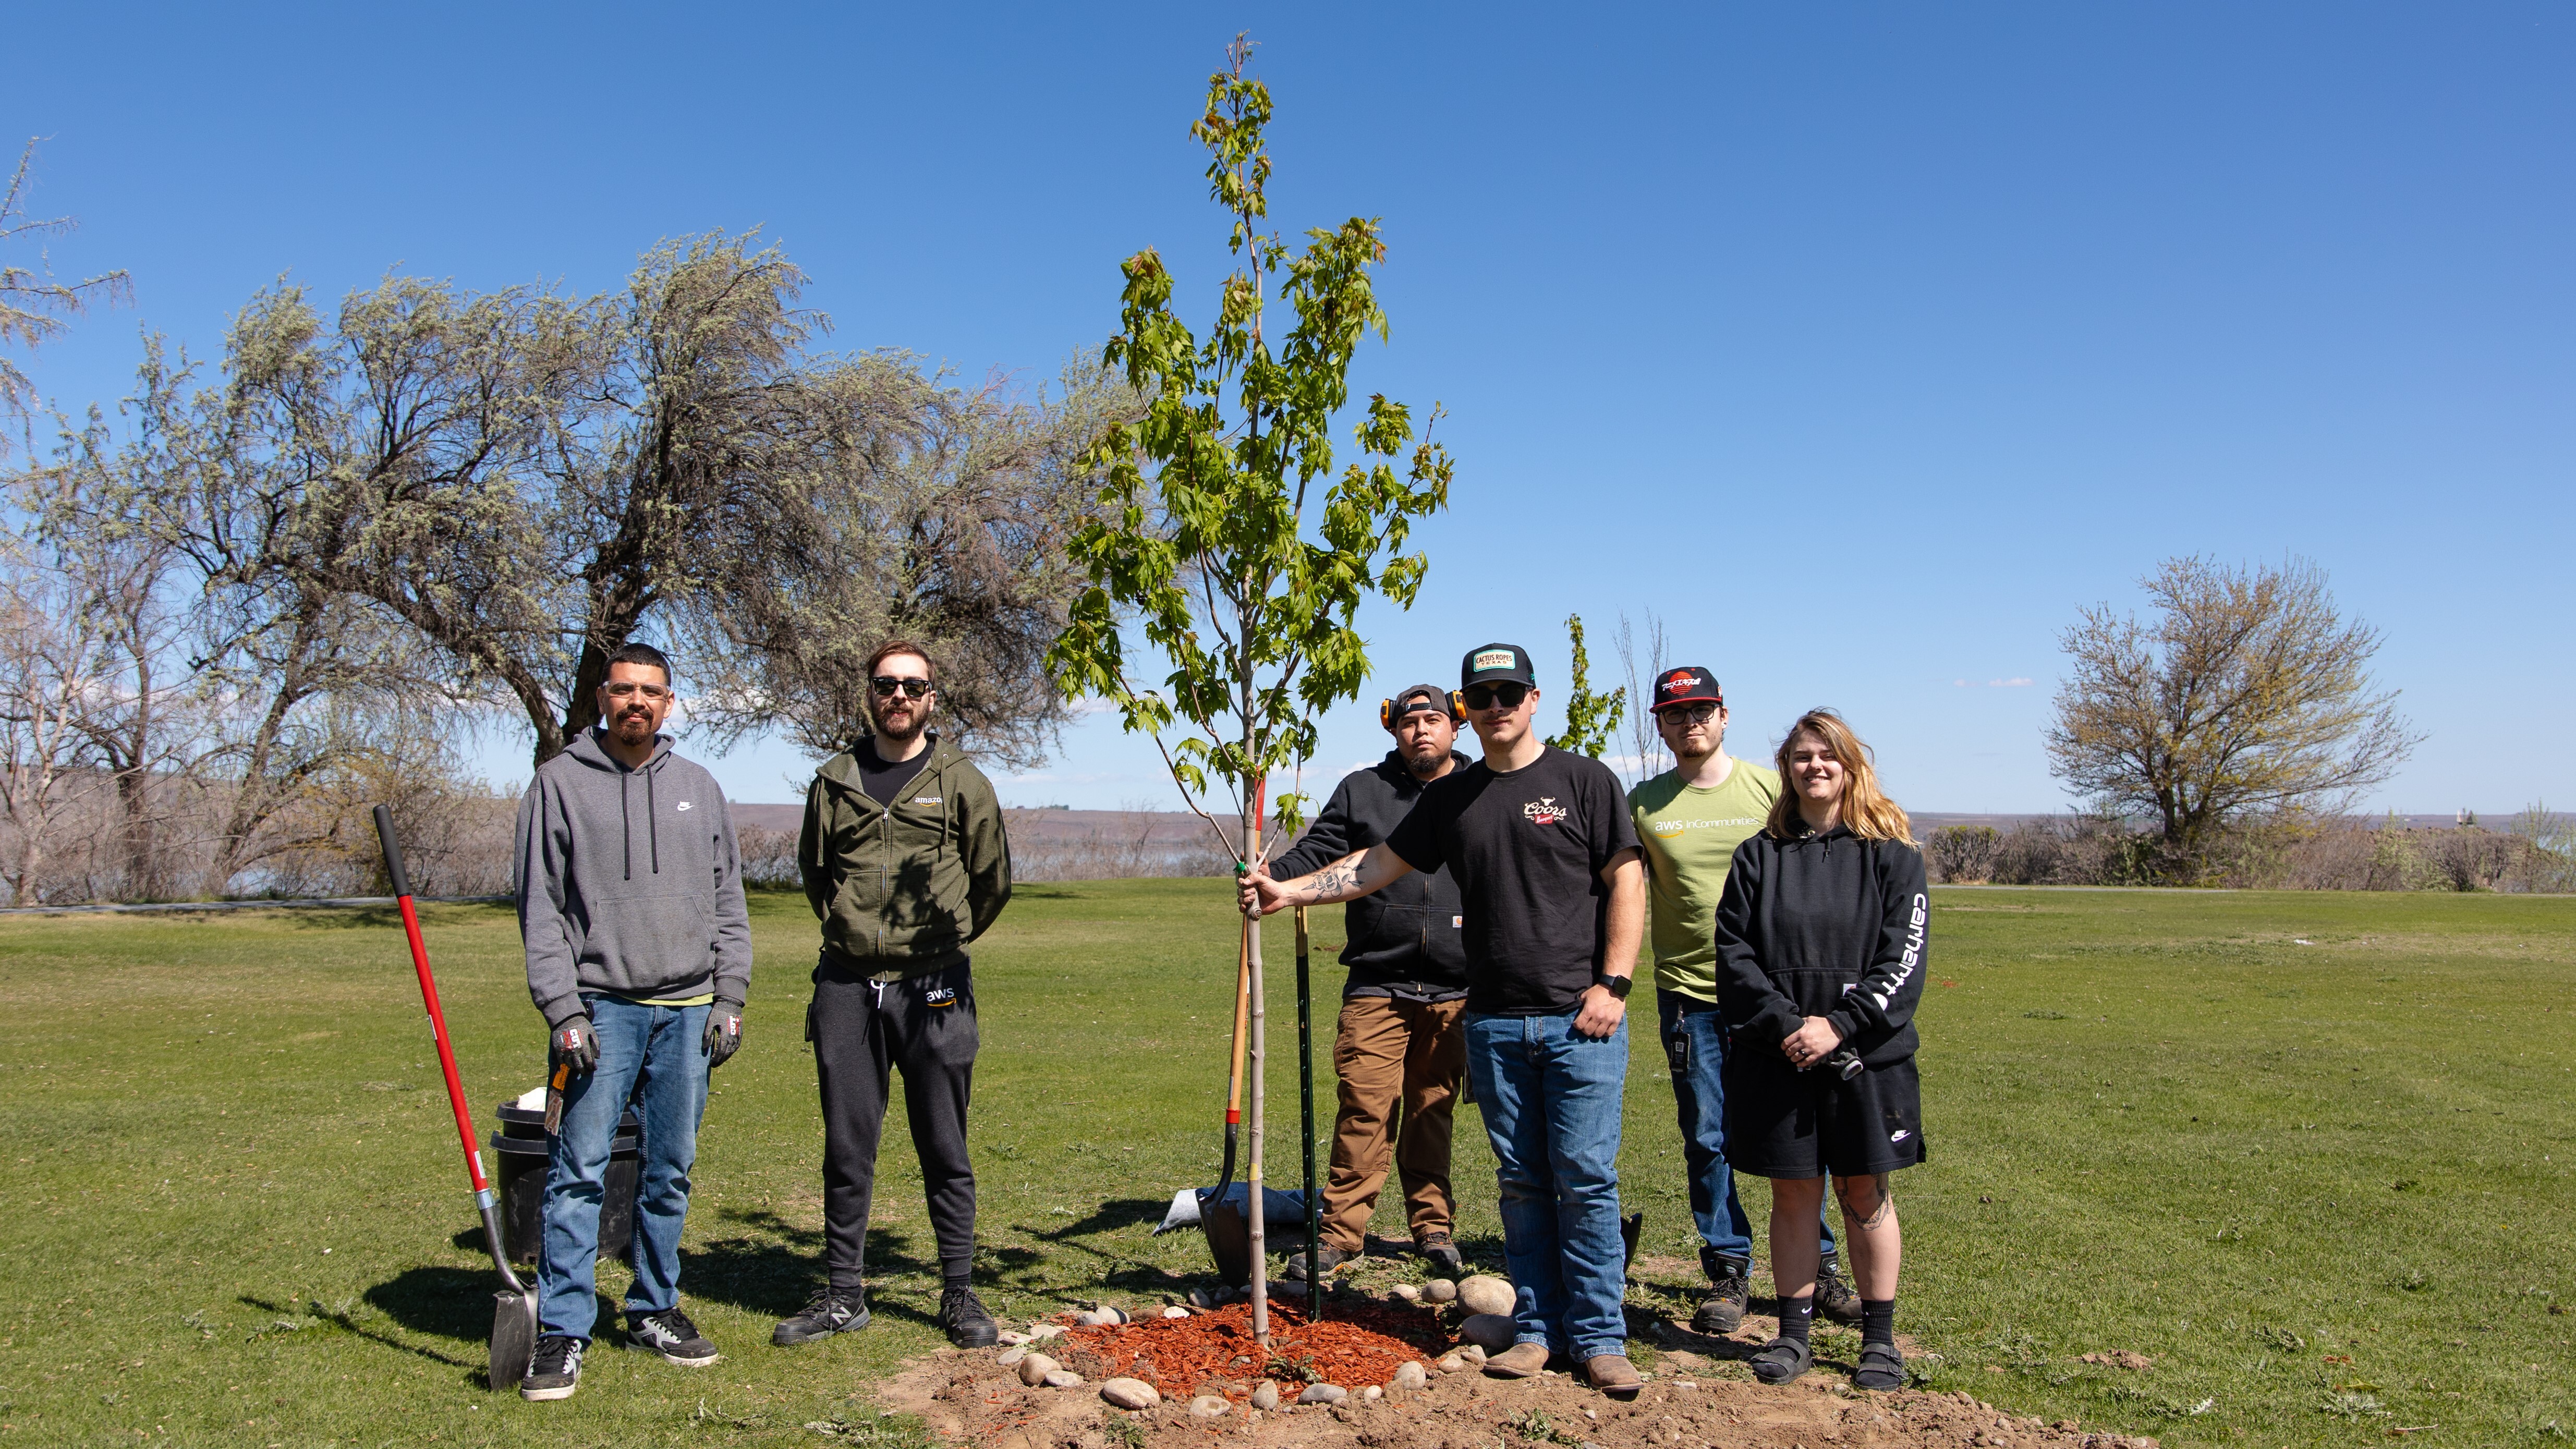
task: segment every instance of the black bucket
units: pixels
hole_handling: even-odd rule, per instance
[[[1239,1289],[1248,1287],[1251,1277],[1251,1249],[1248,1223],[1231,1201],[1211,1195],[1201,1199],[1201,1225],[1221,1281],[1227,1286]]]
[[[542,1110],[520,1108],[513,1100],[497,1109],[504,1130],[488,1139],[495,1156],[495,1188],[500,1198],[500,1216],[508,1255],[514,1262],[535,1263],[542,1238],[542,1210],[550,1148]],[[631,1107],[621,1117],[605,1176],[597,1249],[599,1257],[624,1258],[631,1243],[641,1163],[639,1119]]]

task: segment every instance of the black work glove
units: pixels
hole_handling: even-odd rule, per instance
[[[713,1002],[702,1039],[702,1052],[709,1057],[710,1072],[726,1063],[740,1047],[742,1027],[742,1007],[736,1003],[721,999]]]
[[[550,1042],[552,1058],[559,1063],[568,1063],[579,1073],[588,1075],[596,1066],[600,1055],[593,1025],[588,1015],[576,1015],[554,1030]]]

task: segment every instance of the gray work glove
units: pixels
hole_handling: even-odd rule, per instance
[[[569,1019],[552,1033],[550,1045],[554,1062],[569,1064],[577,1073],[588,1074],[596,1067],[599,1057],[593,1024],[586,1014]]]
[[[742,1005],[720,998],[712,1004],[702,1040],[702,1052],[709,1057],[710,1071],[725,1064],[740,1047],[742,1027]]]

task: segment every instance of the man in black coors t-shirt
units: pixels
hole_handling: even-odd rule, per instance
[[[1462,893],[1469,991],[1465,1021],[1469,1070],[1495,1154],[1508,1266],[1517,1288],[1515,1345],[1486,1364],[1497,1377],[1535,1376],[1557,1350],[1581,1362],[1596,1388],[1630,1394],[1641,1382],[1624,1355],[1624,1265],[1616,1171],[1628,1046],[1621,1026],[1643,926],[1644,880],[1631,816],[1617,778],[1598,761],[1547,747],[1530,730],[1538,695],[1525,651],[1498,643],[1469,652],[1462,666],[1462,695],[1486,757],[1429,785],[1386,841],[1285,883],[1256,868],[1241,886],[1244,908],[1261,913],[1362,897],[1413,871],[1447,868]]]

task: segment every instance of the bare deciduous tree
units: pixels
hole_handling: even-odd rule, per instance
[[[2169,874],[2196,874],[2205,848],[2231,819],[2266,811],[2340,812],[2392,774],[2420,740],[2395,709],[2396,690],[2378,690],[2366,670],[2382,639],[2377,629],[2339,615],[2321,570],[2305,561],[2240,569],[2192,557],[2168,560],[2142,582],[2156,613],[2150,621],[2095,605],[2061,637],[2071,665],[2047,739],[2054,774],[2098,806],[2156,822]]]
[[[130,426],[122,442],[113,437],[104,412],[94,406],[78,428],[65,424],[53,464],[22,474],[14,501],[29,520],[30,544],[68,589],[71,603],[99,634],[98,673],[75,718],[117,796],[116,842],[124,895],[139,899],[166,899],[175,884],[176,847],[164,826],[183,809],[211,739],[206,679],[184,647],[194,630],[196,585],[186,555],[159,522],[153,502],[180,489],[185,437],[166,428],[191,374],[185,362],[166,366],[158,342],[149,343],[138,395],[119,405]]]
[[[68,818],[76,816],[109,785],[83,722],[91,699],[101,690],[110,662],[101,621],[84,609],[71,577],[37,559],[14,538],[0,540],[0,820],[7,824],[6,855],[0,862],[0,880],[8,884],[12,906],[37,903],[37,884]]]
[[[120,269],[68,283],[57,281],[40,251],[32,268],[0,259],[0,348],[16,347],[30,353],[62,330],[66,318],[82,313],[93,300],[115,300],[130,294],[130,278]],[[68,217],[33,219],[23,209],[37,142],[29,140],[0,200],[0,247],[9,247],[25,238],[68,232],[76,224]],[[0,353],[0,421],[25,421],[33,411],[33,382],[4,353]],[[0,428],[0,457],[8,451],[7,432]]]
[[[1654,682],[1670,662],[1667,630],[1658,613],[1647,610],[1644,643],[1644,671],[1641,676],[1637,636],[1624,610],[1618,615],[1617,648],[1624,669],[1626,697],[1639,705],[1628,714],[1628,733],[1634,759],[1633,785],[1652,778],[1673,766],[1661,738],[1652,706]]]

